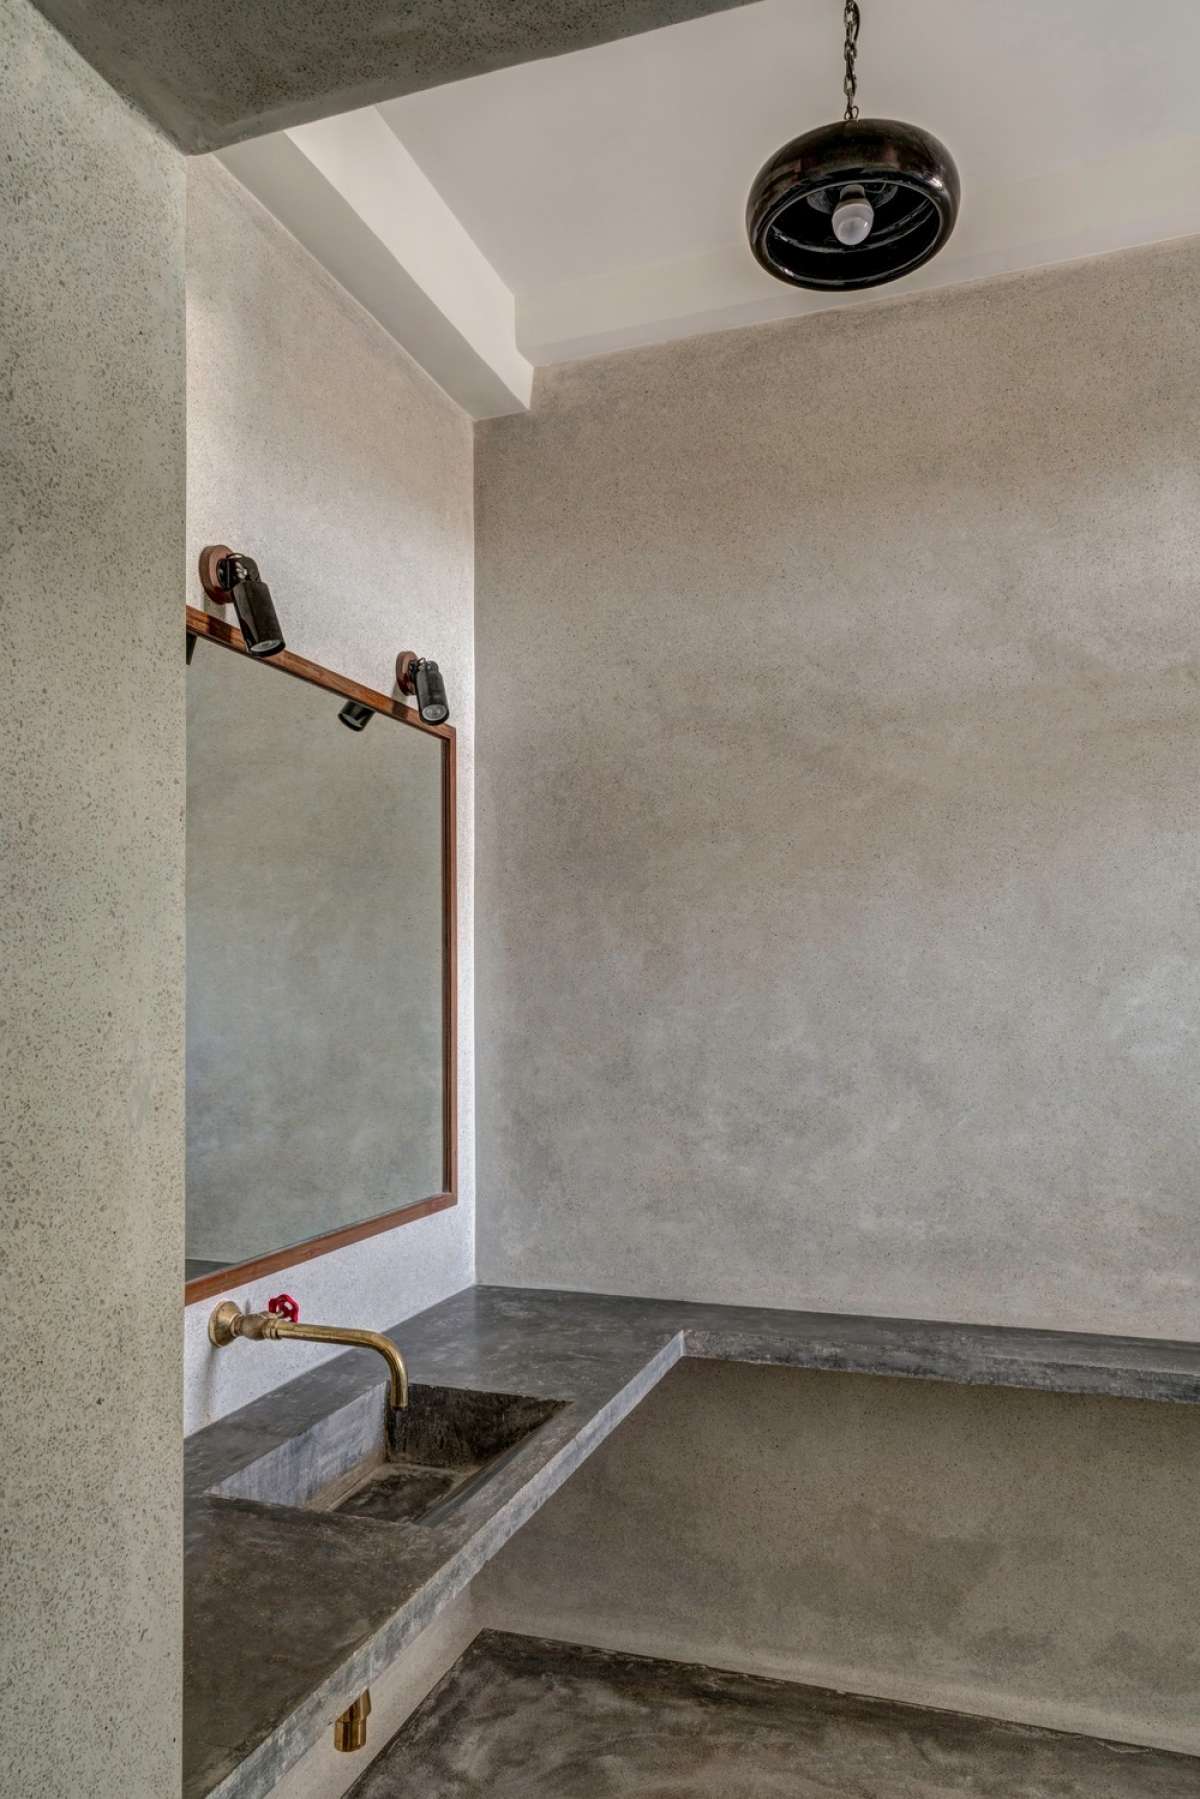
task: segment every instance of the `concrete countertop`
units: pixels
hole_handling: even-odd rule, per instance
[[[381,1525],[343,1515],[213,1496],[211,1490],[331,1414],[376,1392],[382,1417],[384,1383],[379,1358],[366,1350],[341,1355],[189,1438],[186,1447],[184,1799],[262,1799],[360,1691],[379,1675],[683,1356],[1156,1401],[1200,1404],[1200,1344],[506,1288],[474,1287],[394,1328],[415,1383],[527,1395],[569,1402],[442,1522]],[[270,1355],[270,1344],[227,1352]]]

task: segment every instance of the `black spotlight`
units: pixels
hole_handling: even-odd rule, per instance
[[[752,252],[763,267],[780,280],[810,289],[849,290],[884,284],[914,270],[934,256],[950,237],[958,214],[961,190],[958,173],[950,153],[930,132],[896,120],[858,118],[855,63],[860,20],[857,0],[845,0],[845,116],[841,121],[809,131],[784,146],[759,171],[748,198],[746,220]]]
[[[352,731],[361,732],[374,716],[374,708],[352,699],[347,701],[338,714],[339,720]]]
[[[398,654],[396,666],[397,684],[403,692],[415,695],[420,716],[425,724],[442,724],[449,718],[449,708],[445,685],[436,661],[422,658],[409,650]]]
[[[218,604],[233,602],[248,653],[259,658],[274,656],[286,647],[269,587],[262,579],[256,561],[223,545],[207,546],[200,555],[200,578],[206,594]]]

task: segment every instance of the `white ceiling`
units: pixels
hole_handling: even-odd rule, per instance
[[[543,286],[689,255],[739,240],[749,181],[763,161],[789,137],[841,114],[842,24],[840,0],[765,0],[752,5],[563,57],[527,64],[387,103],[379,109],[502,278],[518,296]],[[861,0],[860,103],[863,114],[912,120],[942,136],[958,161],[968,202],[991,184],[1033,176],[1180,133],[1200,133],[1200,0],[1134,4],[1129,0]]]
[[[406,167],[415,168],[513,300],[510,323],[518,353],[533,364],[936,285],[1200,231],[1200,0],[864,0],[859,99],[864,114],[904,118],[933,130],[953,150],[965,192],[956,235],[936,261],[899,284],[850,300],[789,290],[756,267],[745,243],[743,215],[747,187],[760,164],[789,137],[841,114],[841,0],[764,0],[704,19],[412,95],[379,107]],[[381,205],[412,182],[391,169],[378,132],[357,133],[353,143],[373,145],[356,178],[374,186]],[[306,132],[338,129],[330,120],[286,135],[303,148]],[[339,162],[345,169],[368,154],[349,145]]]

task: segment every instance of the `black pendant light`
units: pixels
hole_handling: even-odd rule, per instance
[[[916,269],[940,251],[954,228],[960,201],[960,178],[950,153],[931,133],[900,121],[858,118],[856,66],[860,11],[857,0],[845,0],[845,112],[842,120],[798,136],[769,159],[755,179],[747,202],[747,227],[752,251],[762,266],[778,279],[807,289],[848,290],[884,284]]]

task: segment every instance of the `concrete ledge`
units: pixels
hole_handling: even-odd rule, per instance
[[[377,1357],[361,1350],[330,1361],[187,1440],[185,1483],[189,1497],[186,1575],[184,1799],[262,1799],[319,1739],[337,1713],[392,1664],[682,1357],[1190,1404],[1200,1403],[1200,1345],[944,1323],[702,1305],[579,1293],[475,1286],[395,1328],[415,1382],[523,1394],[568,1402],[510,1461],[440,1524],[390,1524],[212,1495],[216,1487],[254,1488],[249,1470],[333,1414],[354,1412],[382,1395]],[[269,1353],[269,1346],[241,1345],[225,1353]]]

